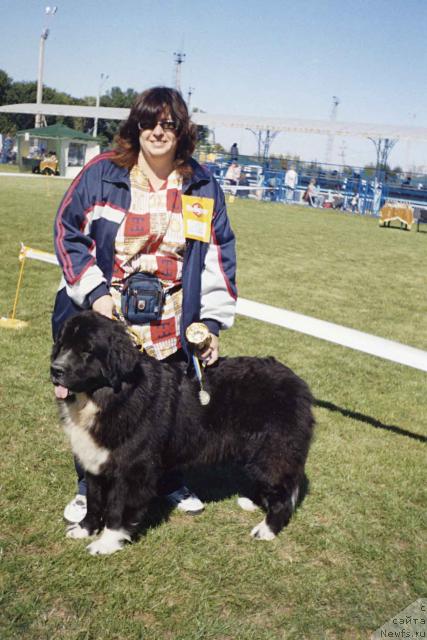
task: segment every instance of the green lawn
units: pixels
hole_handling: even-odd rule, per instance
[[[31,321],[24,331],[0,329],[1,383],[1,569],[0,640],[261,640],[370,638],[371,632],[419,597],[425,597],[425,438],[427,411],[425,373],[261,322],[238,317],[234,328],[222,335],[223,354],[273,354],[307,380],[317,400],[317,432],[308,460],[309,493],[287,529],[271,544],[250,539],[249,531],[260,519],[260,514],[241,512],[235,503],[236,469],[206,470],[190,474],[191,485],[208,504],[205,513],[195,518],[168,512],[163,503],[154,506],[152,525],[140,542],[107,559],[87,556],[84,541],[65,540],[62,508],[73,492],[74,474],[68,445],[58,425],[49,379],[50,315],[60,272],[56,267],[27,260],[17,318]],[[240,296],[345,325],[427,350],[426,234],[379,228],[377,220],[341,213],[238,200],[228,208],[238,240]],[[0,177],[1,254],[0,315],[10,314],[18,275],[19,242],[52,252],[52,219],[66,184],[53,178],[27,179]]]
[[[13,164],[0,164],[0,173],[18,173],[19,171],[19,169],[17,165]]]

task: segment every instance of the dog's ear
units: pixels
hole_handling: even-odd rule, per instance
[[[140,359],[140,352],[122,327],[112,335],[106,360],[106,366],[102,368],[104,375],[109,382],[115,392],[120,391],[123,382],[131,381],[136,368]]]

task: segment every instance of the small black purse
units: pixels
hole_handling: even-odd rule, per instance
[[[142,272],[131,275],[125,282],[121,296],[121,306],[124,317],[132,324],[143,324],[160,319],[162,309],[164,300],[164,294],[162,285],[158,278],[152,274]]]

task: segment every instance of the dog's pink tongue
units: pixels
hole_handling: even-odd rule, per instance
[[[68,389],[60,385],[55,385],[54,388],[56,398],[61,399],[66,399],[68,395]]]

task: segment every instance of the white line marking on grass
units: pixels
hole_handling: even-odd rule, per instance
[[[54,178],[56,182],[58,180],[71,180],[73,179],[68,177],[62,176],[48,176],[41,174],[26,173],[14,172],[0,172],[0,177],[7,177],[30,178],[39,179]]]
[[[240,298],[237,302],[237,312],[242,315],[290,329],[337,344],[344,346],[388,360],[427,372],[427,352],[422,350],[346,327],[268,305]]]
[[[294,312],[241,298],[237,299],[237,312],[241,315],[266,322],[305,334],[404,365],[427,372],[427,352],[419,349],[363,332]],[[24,246],[26,257],[51,263],[58,264],[57,260],[54,255]]]

